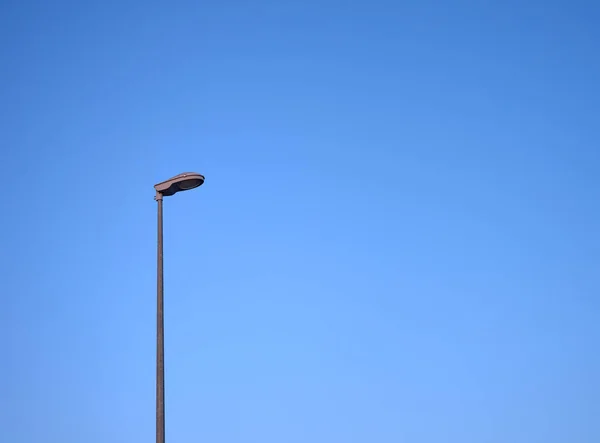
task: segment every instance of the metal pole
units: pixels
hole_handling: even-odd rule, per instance
[[[158,205],[158,238],[157,271],[157,339],[156,382],[156,443],[165,443],[165,422],[164,389],[164,324],[163,301],[164,284],[163,283],[163,217],[162,194],[157,191],[156,198]]]

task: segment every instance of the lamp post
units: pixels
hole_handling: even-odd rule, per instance
[[[191,172],[180,174],[168,180],[155,185],[156,194],[155,199],[158,204],[158,238],[157,271],[157,334],[156,387],[156,443],[165,443],[165,422],[164,387],[164,324],[163,301],[164,290],[163,277],[163,212],[162,201],[164,196],[171,196],[178,192],[192,189],[201,186],[204,182],[204,176],[200,174]]]

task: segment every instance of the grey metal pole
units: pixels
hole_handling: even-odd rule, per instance
[[[156,371],[156,443],[165,443],[165,413],[164,390],[164,323],[163,300],[164,291],[163,272],[163,195],[158,191],[155,198],[157,200],[158,206],[158,236],[157,271],[157,348]]]

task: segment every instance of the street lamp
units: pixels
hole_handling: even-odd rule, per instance
[[[168,180],[155,185],[156,194],[155,199],[158,204],[158,243],[157,266],[157,358],[156,362],[157,366],[156,381],[156,443],[165,443],[165,423],[164,390],[164,324],[163,301],[164,290],[163,277],[163,209],[162,204],[163,196],[171,196],[178,192],[192,189],[201,186],[204,182],[204,176],[197,173],[190,172],[180,174]]]

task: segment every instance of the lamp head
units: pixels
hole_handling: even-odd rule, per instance
[[[155,185],[154,187],[158,194],[165,196],[171,196],[178,192],[192,189],[201,186],[204,182],[205,179],[203,175],[193,172],[187,172],[178,175]]]

